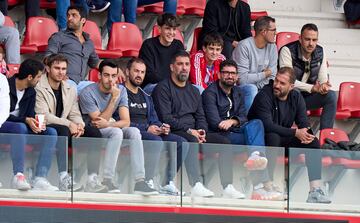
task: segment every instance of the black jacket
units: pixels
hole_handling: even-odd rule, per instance
[[[291,128],[294,122],[297,124],[298,128],[304,128],[309,127],[307,116],[306,107],[305,102],[300,92],[296,90],[291,90],[286,101],[289,106],[289,110],[281,111],[279,105],[279,101],[273,93],[272,80],[270,83],[260,90],[260,91],[256,96],[248,114],[248,120],[256,119],[260,119],[263,123],[265,131],[271,133],[276,133],[283,137],[295,136],[295,129]]]
[[[13,115],[10,114],[10,115],[7,120],[8,121],[17,122],[21,122],[25,123],[26,116],[27,117],[35,117],[35,111],[34,111],[36,96],[36,92],[34,88],[33,87],[29,87],[27,88],[26,88],[23,96],[19,104],[19,116],[17,117]],[[8,79],[8,80],[10,91],[9,96],[10,94],[10,112],[14,111],[15,109],[16,104],[18,100],[17,97],[16,85],[15,81],[16,77],[14,76]]]
[[[207,2],[205,9],[203,22],[202,26],[202,30],[200,36],[198,44],[198,48],[201,49],[203,40],[205,36],[209,33],[218,32],[222,37],[226,39],[225,33],[228,31],[230,24],[231,19],[230,6],[226,0],[211,0]],[[252,36],[251,32],[250,21],[250,8],[248,4],[240,0],[239,0],[236,6],[236,25],[236,38],[233,40],[239,41],[246,38]],[[233,41],[232,39],[228,41]]]
[[[170,78],[168,78],[160,82],[155,88],[152,94],[152,96],[157,113],[161,121],[170,125],[172,131],[187,131],[189,128],[194,129],[203,129],[207,132],[208,128],[202,104],[201,96],[198,89],[188,82],[185,87],[180,87],[176,86]]]
[[[237,119],[241,125],[246,122],[247,122],[246,111],[244,104],[244,99],[238,87],[233,87],[229,98],[219,85],[219,81],[217,81],[212,84],[202,93],[203,105],[209,127],[210,130],[216,132],[223,131],[218,128],[219,123],[224,120],[231,119]],[[232,132],[232,129],[228,130]],[[231,99],[231,104],[229,103]]]

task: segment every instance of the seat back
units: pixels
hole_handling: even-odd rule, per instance
[[[184,38],[180,30],[178,29],[176,29],[175,39],[177,39],[181,41],[183,44],[184,42]],[[152,37],[156,37],[156,36],[160,35],[160,33],[157,25],[154,25],[153,28],[152,33]]]
[[[4,26],[13,27],[15,27],[15,24],[10,16],[5,16]]]
[[[7,64],[7,65],[9,72],[9,76],[8,78],[13,76],[15,74],[19,72],[19,70],[20,64]]]
[[[281,47],[291,42],[293,42],[299,40],[299,34],[294,32],[278,32],[276,36],[276,42],[277,48],[279,51]]]
[[[191,55],[197,52],[198,46],[198,40],[199,42],[198,38],[199,39],[202,28],[203,27],[199,27],[194,30],[193,39],[192,48],[191,46],[190,55]]]
[[[343,130],[334,128],[330,128],[326,129],[321,129],[319,137],[320,145],[322,145],[325,143],[325,139],[328,138],[336,142],[336,143],[340,141],[349,141],[349,138],[347,134]]]
[[[27,22],[27,24],[24,38],[23,45],[28,46],[34,45],[38,47],[38,51],[43,52],[46,50],[48,44],[48,40],[51,36],[53,33],[58,32],[58,27],[53,19],[48,18],[44,17],[30,17]]]
[[[99,70],[95,69],[97,68],[92,68],[91,70],[90,68],[88,79],[89,81],[98,82],[99,80]]]
[[[253,11],[255,12],[251,12],[250,17],[251,21],[255,21],[256,20],[260,17],[264,16],[268,16],[268,15],[267,11]]]
[[[134,24],[123,22],[116,22],[112,24],[112,27],[109,42],[107,48],[109,50],[120,50],[123,52],[123,56],[138,56],[138,54],[142,44],[142,35],[138,27]]]
[[[340,85],[337,106],[337,110],[343,111],[344,110],[348,110],[352,112],[355,111],[360,111],[360,83],[354,82],[342,82]]]
[[[87,20],[82,30],[90,35],[90,39],[93,41],[95,49],[102,49],[102,40],[100,31],[96,23],[90,20]]]
[[[204,16],[204,12],[206,4],[206,0],[178,0],[178,7],[183,7],[185,10],[185,14],[190,15],[196,15],[202,17]]]

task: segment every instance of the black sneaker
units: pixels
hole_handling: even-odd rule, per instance
[[[93,4],[92,3],[88,4],[91,11],[94,12],[102,12],[106,10],[107,10],[111,3],[107,1],[104,1],[103,3],[99,5]]]
[[[136,194],[145,195],[156,195],[160,194],[154,189],[150,188],[148,184],[144,181],[139,181],[141,182],[136,182],[134,189],[134,193]]]
[[[119,188],[115,186],[112,180],[108,178],[104,178],[103,183],[102,181],[102,185],[106,186],[108,190],[107,192],[110,193],[119,193],[121,192]]]
[[[331,202],[330,198],[326,195],[325,194],[320,188],[317,188],[316,190],[310,191],[306,202],[309,203],[323,203],[327,204],[331,203]]]

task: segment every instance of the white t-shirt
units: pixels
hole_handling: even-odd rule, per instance
[[[18,89],[17,91],[17,103],[16,103],[14,111],[10,112],[10,114],[15,116],[18,117],[19,115],[19,104],[24,94],[25,90],[19,91]]]

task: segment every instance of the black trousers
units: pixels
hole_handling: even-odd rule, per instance
[[[25,3],[25,11],[26,19],[30,18],[28,17],[39,16],[40,14],[40,0],[26,0]],[[6,0],[0,0],[0,9],[1,11],[5,16],[8,15],[8,1]]]
[[[100,139],[93,140],[95,139],[83,140],[77,140],[73,141],[69,128],[67,126],[54,124],[46,125],[49,127],[55,128],[59,136],[64,136],[68,137],[68,146],[73,149],[86,150],[87,152],[87,164],[88,174],[96,173],[97,174],[99,170],[100,165],[101,149],[104,145],[103,139],[101,141],[102,136],[100,131],[96,128],[91,126],[85,126],[84,133],[81,137],[98,138]],[[72,155],[68,153],[69,156],[66,155],[66,151],[62,148],[68,148],[67,145],[64,145],[64,140],[57,140],[57,160],[59,172],[67,171],[67,160],[69,160],[69,170],[71,170],[73,165]]]
[[[231,144],[228,138],[217,133],[207,133],[206,138],[206,144],[197,144],[197,138],[183,131],[175,131],[171,133],[181,136],[186,139],[190,143],[189,151],[185,160],[185,165],[189,179],[191,185],[201,180],[200,175],[200,167],[198,158],[199,150],[206,156],[210,156],[215,153],[219,153],[219,170],[221,183],[224,189],[228,184],[232,184],[233,177],[232,160],[233,155],[232,150],[229,146],[228,150],[223,148],[225,147],[220,145],[225,144]]]

